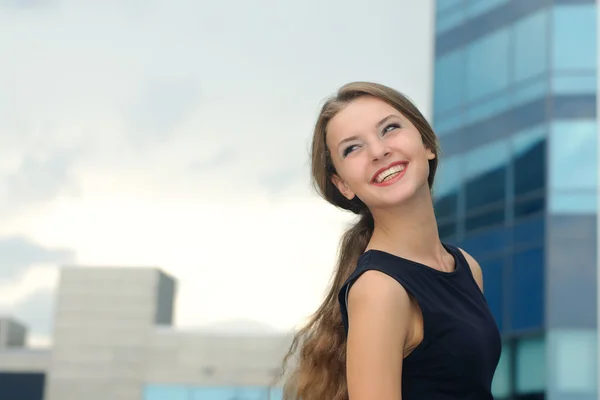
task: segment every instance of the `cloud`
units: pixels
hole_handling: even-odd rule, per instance
[[[126,113],[131,128],[129,134],[136,144],[140,144],[151,139],[160,142],[170,137],[174,132],[175,127],[191,112],[199,97],[199,91],[194,80],[163,80],[159,79],[146,84],[136,101]]]
[[[52,333],[53,321],[54,299],[54,288],[50,285],[40,288],[38,286],[37,290],[9,309],[7,308],[4,312],[9,312],[14,316],[25,323],[31,335],[38,337],[50,337]],[[46,271],[52,283],[56,283],[56,277],[53,272]]]
[[[14,207],[20,207],[26,204],[42,202],[52,199],[60,193],[65,188],[77,189],[76,183],[70,173],[70,169],[76,156],[73,152],[63,151],[58,151],[40,156],[32,154],[27,154],[22,161],[18,169],[6,177],[6,192],[8,204]]]
[[[38,264],[26,269],[13,280],[4,280],[0,281],[0,293],[2,293],[0,300],[0,307],[4,310],[13,310],[23,304],[32,296],[40,292],[46,292],[54,290],[58,281],[58,269],[55,265],[49,264]]]
[[[34,264],[45,263],[58,264],[69,263],[73,261],[75,256],[74,251],[63,248],[52,249],[44,247],[34,242],[27,238],[17,236],[11,237],[0,238],[0,284],[14,278],[17,274],[22,273],[29,267]],[[6,286],[4,290],[0,289],[3,301],[7,301],[11,297],[7,294],[11,289]],[[33,279],[30,274],[21,275],[21,279]],[[45,269],[41,270],[33,270],[39,273],[44,273]],[[27,285],[34,281],[28,281]],[[16,294],[17,300],[20,299]]]
[[[0,0],[0,8],[25,9],[38,8],[52,6],[57,4],[57,0]]]

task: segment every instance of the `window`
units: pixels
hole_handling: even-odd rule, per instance
[[[171,385],[147,385],[144,391],[144,400],[240,400],[269,400],[269,391],[271,394],[270,400],[281,399],[281,389],[255,386],[209,387],[195,387]]]
[[[553,92],[559,94],[591,94],[596,95],[597,81],[595,70],[592,74],[572,75],[566,75],[562,76],[558,74],[554,74],[552,83]]]
[[[472,18],[490,11],[508,2],[510,0],[468,0],[467,11],[470,18]]]
[[[463,8],[456,8],[458,9],[453,9],[447,12],[441,13],[438,12],[436,15],[436,33],[439,34],[443,33],[462,24],[465,19],[465,14]]]
[[[548,11],[545,9],[526,17],[517,22],[514,26],[514,67],[515,81],[518,82],[531,78],[546,71],[548,48],[547,39]]]
[[[235,387],[211,387],[195,388],[192,393],[192,395],[189,400],[268,400],[269,393],[269,389],[264,387]]]
[[[595,120],[569,120],[554,122],[551,127],[550,138],[550,186],[553,191],[569,191],[581,189],[596,190],[597,184],[597,124]]]
[[[464,95],[463,82],[465,82],[465,55],[464,50],[460,49],[449,53],[437,59],[435,63],[435,84],[434,107],[436,117],[450,110],[455,110],[460,107],[464,99]]]
[[[467,49],[467,101],[471,102],[485,96],[501,90],[507,88],[509,83],[509,32],[507,28],[488,35],[470,44]]]
[[[513,230],[513,237],[514,243],[520,245],[534,242],[543,243],[544,239],[545,225],[545,220],[543,216],[538,217],[533,219],[529,219],[515,223]]]
[[[566,395],[597,395],[597,385],[596,380],[598,367],[596,358],[597,350],[597,332],[593,330],[585,330],[557,330],[548,332],[549,350],[549,373],[552,391]]]
[[[459,191],[461,178],[460,171],[460,157],[451,157],[446,159],[442,159],[439,164],[434,185],[434,195],[436,199],[435,204],[436,214],[437,218],[456,217],[457,213]]]
[[[476,104],[472,104],[466,111],[465,122],[467,125],[472,124],[478,121],[486,119],[503,112],[511,108],[510,94],[506,92],[496,95],[491,99]]]
[[[514,167],[513,186],[513,191],[515,198],[527,193],[540,190],[545,188],[546,162],[546,132],[543,126],[539,126],[515,135],[511,141],[512,154]]]
[[[145,387],[144,394],[143,396],[144,400],[189,400],[189,388],[184,386],[166,385],[150,385]]]
[[[443,240],[447,240],[452,238],[456,235],[457,229],[457,224],[455,220],[453,220],[446,222],[447,221],[441,222],[439,223],[438,228],[438,233],[441,239]]]
[[[509,398],[511,391],[511,352],[512,350],[509,343],[503,343],[501,356],[492,383],[492,393],[495,399]]]
[[[542,195],[538,197],[521,200],[517,200],[513,206],[513,215],[515,220],[516,220],[528,217],[532,215],[539,214],[543,212],[545,208],[545,197]]]
[[[511,305],[510,309],[511,319],[511,329],[516,330],[533,329],[542,327],[544,316],[544,257],[542,248],[535,248],[515,254],[513,260],[510,289],[511,297]]]
[[[548,93],[548,81],[545,75],[542,75],[522,82],[515,86],[513,91],[511,94],[513,108],[524,104],[530,103],[535,100],[542,98]]]
[[[502,305],[503,293],[503,279],[504,263],[503,259],[495,259],[493,260],[486,260],[480,263],[483,275],[484,285],[484,295],[491,311],[500,330],[503,331],[503,309]]]
[[[491,254],[502,252],[510,243],[510,231],[503,227],[485,230],[484,231],[469,235],[462,241],[461,246],[468,250],[473,257],[477,259],[488,256]]]
[[[550,195],[549,211],[554,214],[575,214],[584,215],[597,213],[597,195],[596,191],[586,190],[587,191],[571,192],[552,192]]]
[[[516,344],[516,356],[515,363],[516,375],[515,388],[518,395],[525,395],[543,393],[546,388],[546,353],[544,337],[537,337],[518,340]]]
[[[462,5],[464,0],[437,0],[436,4],[437,6],[437,13],[441,13],[449,9],[455,8],[456,7]]]
[[[496,208],[490,211],[481,212],[467,217],[465,223],[465,231],[469,233],[476,230],[488,227],[496,226],[504,224],[505,218],[505,212],[504,207],[500,208]]]
[[[505,200],[507,163],[509,158],[509,153],[508,142],[504,139],[478,148],[466,154],[463,158],[463,169],[465,176],[466,184],[465,194],[466,208],[467,212],[473,211],[480,207],[503,201]]]
[[[553,12],[554,41],[553,62],[554,68],[561,70],[586,69],[595,69],[597,64],[596,59],[597,55],[596,42],[597,38],[596,29],[596,8],[595,4],[584,5],[562,5],[554,7]]]

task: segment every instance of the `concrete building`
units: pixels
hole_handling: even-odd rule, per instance
[[[440,232],[444,240],[460,245],[478,259],[484,272],[485,295],[504,337],[504,351],[494,381],[496,399],[592,400],[598,397],[597,258],[597,145],[597,6],[595,0],[436,0],[434,127],[441,141],[442,157],[436,194],[436,207]]]
[[[52,350],[46,351],[34,351],[21,348],[5,348],[0,351],[0,398],[31,400],[106,400],[161,400],[196,399],[219,400],[258,400],[277,399],[281,392],[273,384],[281,360],[291,341],[284,335],[228,335],[206,332],[188,332],[171,327],[176,289],[176,281],[156,268],[86,268],[68,267],[62,269],[57,296]]]

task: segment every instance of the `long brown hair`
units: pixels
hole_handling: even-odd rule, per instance
[[[429,161],[429,170],[428,183],[431,190],[438,163],[438,144],[437,139],[430,125],[416,107],[402,94],[388,87],[379,84],[366,82],[352,82],[340,88],[336,95],[330,98],[324,103],[315,126],[312,144],[312,180],[316,190],[327,201],[337,207],[351,211],[359,216],[357,223],[346,231],[341,239],[337,264],[328,292],[323,302],[304,327],[297,332],[288,353],[283,361],[285,379],[283,399],[288,400],[348,400],[346,376],[346,335],[338,302],[338,293],[355,268],[359,257],[365,250],[371,238],[374,227],[373,217],[363,202],[356,197],[350,201],[343,196],[332,182],[332,176],[336,173],[326,143],[327,126],[330,120],[353,100],[363,96],[370,96],[384,101],[396,109],[412,122],[421,134],[424,145],[436,154],[435,158]],[[288,374],[285,370],[286,366],[292,367]]]

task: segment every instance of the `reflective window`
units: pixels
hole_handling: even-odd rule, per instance
[[[446,114],[442,117],[435,117],[434,129],[438,137],[443,136],[460,128],[464,123],[463,119],[463,115],[461,111],[457,110],[457,111]]]
[[[465,82],[465,52],[460,49],[444,55],[436,60],[435,65],[435,86],[434,107],[436,116],[442,114],[450,110],[457,109],[463,101],[464,95],[463,83]]]
[[[520,200],[516,201],[513,206],[513,215],[515,220],[525,218],[533,215],[538,214],[543,212],[545,208],[545,196],[540,196],[535,198]]]
[[[465,121],[466,124],[471,124],[491,117],[509,109],[512,105],[509,93],[505,92],[491,99],[472,105],[466,110]]]
[[[450,222],[445,222],[439,223],[438,228],[438,233],[441,239],[443,240],[447,240],[455,236],[457,232],[457,223],[454,221],[448,221]]]
[[[474,258],[478,259],[487,256],[491,254],[500,252],[510,245],[510,230],[503,227],[488,229],[484,231],[469,235],[461,242],[461,246],[465,248]]]
[[[595,190],[597,185],[597,124],[595,120],[570,120],[554,122],[551,127],[550,138],[550,185],[553,191],[569,191],[581,189]]]
[[[435,204],[436,216],[439,218],[456,217],[458,204],[458,195],[460,188],[461,175],[460,172],[460,157],[451,157],[446,159],[441,159],[436,174],[433,193],[436,199]]]
[[[516,347],[515,365],[516,373],[515,389],[518,394],[538,393],[546,391],[546,354],[545,341],[543,337],[521,339],[517,342]]]
[[[186,387],[182,386],[168,385],[151,385],[145,387],[144,392],[144,400],[189,400],[189,393],[190,389]]]
[[[511,295],[511,329],[518,330],[538,328],[542,328],[544,313],[543,314],[544,294],[544,260],[542,248],[536,248],[518,253],[514,255],[510,289]]]
[[[561,5],[553,7],[554,48],[552,52],[553,56],[553,64],[556,69],[595,69],[597,53],[596,44],[597,37],[596,30],[596,8],[594,4],[584,5]]]
[[[446,11],[446,10],[454,8],[460,5],[462,5],[464,0],[437,0],[436,3],[437,8],[437,12],[440,13]]]
[[[559,94],[596,94],[597,82],[596,74],[595,73],[591,75],[568,75],[562,76],[554,74],[552,82],[553,92]]]
[[[465,221],[465,231],[469,233],[476,230],[488,227],[497,226],[502,225],[505,220],[505,211],[503,206],[502,208],[498,208],[488,211],[483,212],[473,215],[467,217]]]
[[[147,385],[144,391],[144,400],[277,400],[281,399],[282,393],[280,388],[269,389],[268,387],[249,386],[213,387],[197,387],[170,385]]]
[[[518,222],[514,224],[513,231],[513,239],[515,244],[522,244],[536,242],[542,243],[544,239],[545,225],[545,221],[543,217],[537,217],[539,218],[530,219],[523,221]]]
[[[192,393],[192,395],[189,400],[268,400],[269,392],[269,388],[259,387],[206,387],[204,388],[195,388]]]
[[[583,215],[596,213],[597,209],[597,195],[596,191],[588,190],[583,191],[573,192],[551,192],[549,202],[549,212],[555,214],[576,214]]]
[[[503,293],[503,279],[504,263],[503,259],[495,259],[493,260],[485,260],[480,263],[483,275],[484,285],[484,295],[492,313],[500,330],[503,331],[503,309],[502,305]]]
[[[463,167],[466,190],[465,192],[466,204],[466,208],[468,212],[473,211],[479,207],[485,206],[505,199],[506,186],[506,176],[507,164],[509,157],[509,148],[507,140],[501,140],[478,148],[466,154],[463,158]]]
[[[552,391],[567,394],[577,393],[582,395],[587,394],[596,394],[597,362],[596,356],[597,352],[597,332],[593,330],[556,330],[548,333],[550,363],[549,363]]]
[[[531,78],[546,71],[547,65],[547,60],[546,56],[548,51],[547,35],[548,17],[548,11],[544,9],[539,12],[535,13],[520,20],[514,26],[514,68],[515,80],[519,82],[526,79]]]
[[[465,20],[465,14],[463,8],[459,8],[443,13],[438,13],[436,16],[436,33],[440,34],[458,26],[462,24]]]
[[[492,395],[497,399],[506,398],[510,396],[511,392],[511,349],[508,343],[504,343],[502,347],[502,352],[492,383]]]
[[[545,75],[540,76],[523,82],[516,86],[511,94],[512,102],[512,106],[514,107],[531,102],[537,99],[544,97],[548,92],[548,81]]]
[[[509,32],[506,28],[505,29],[492,33],[470,44],[467,49],[467,100],[472,101],[503,89],[507,88],[509,81]]]
[[[468,0],[467,8],[468,16],[472,18],[490,11],[508,2],[510,0]]]
[[[513,192],[515,197],[545,188],[546,164],[546,131],[542,125],[515,135],[511,140],[511,144],[513,156],[514,171],[513,182]]]

